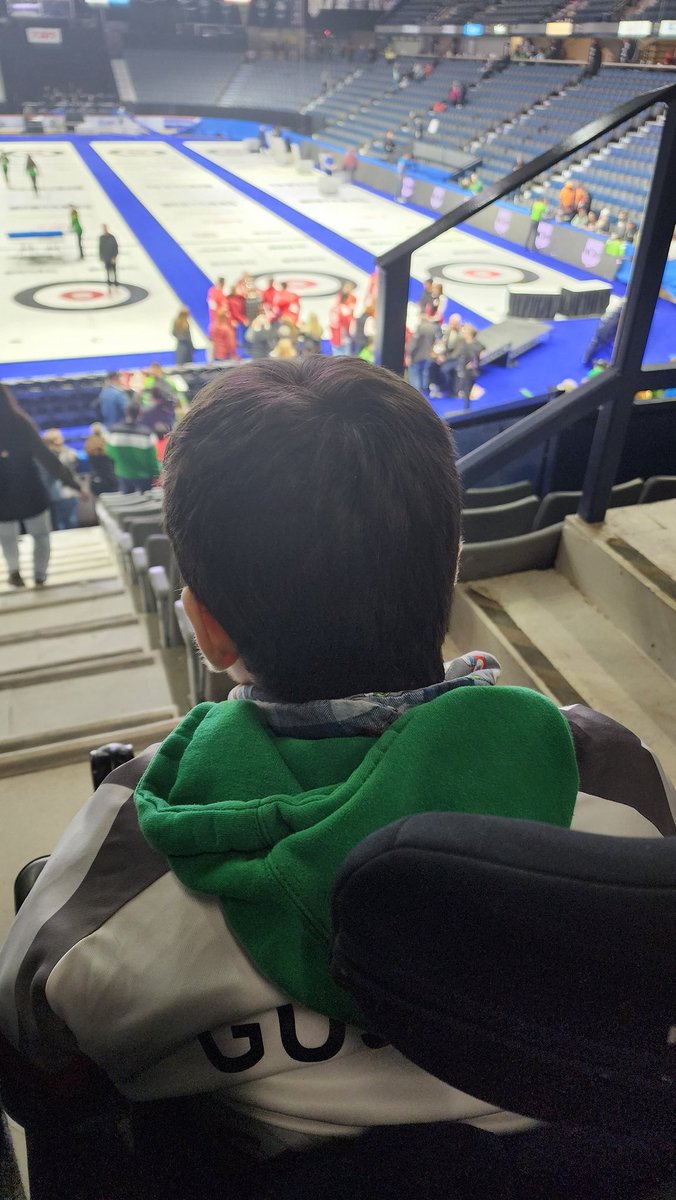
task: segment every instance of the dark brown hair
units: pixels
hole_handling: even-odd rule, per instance
[[[203,391],[171,437],[164,463],[166,523],[184,581],[233,639],[259,686],[271,697],[288,701],[342,697],[368,691],[394,691],[426,685],[443,678],[441,647],[446,631],[459,546],[460,493],[450,432],[419,393],[396,375],[358,359],[314,357],[296,361],[261,360],[218,375]]]

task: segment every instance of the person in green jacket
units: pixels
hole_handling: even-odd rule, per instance
[[[0,154],[0,168],[2,171],[6,187],[9,187],[9,169],[10,161],[6,152],[2,151]]]
[[[83,247],[83,230],[77,209],[73,206],[70,207],[70,224],[71,230],[74,234],[77,240],[79,249],[80,261],[85,258]]]
[[[28,176],[35,194],[36,196],[38,193],[38,183],[37,185],[38,169],[37,164],[29,153],[26,160],[26,172]]]
[[[143,423],[140,405],[137,400],[131,400],[128,404],[123,421],[113,425],[106,431],[105,446],[106,453],[113,461],[116,475],[120,483],[120,490],[125,493],[149,491],[160,474],[161,469],[156,452],[157,439],[153,431]]]
[[[547,205],[544,199],[538,197],[533,200],[530,211],[530,224],[525,243],[525,249],[533,249],[536,244],[536,240],[539,224],[547,209]]]

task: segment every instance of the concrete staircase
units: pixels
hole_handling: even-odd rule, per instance
[[[11,589],[6,581],[0,581],[0,819],[4,833],[0,856],[0,940],[11,921],[12,882],[19,869],[33,857],[50,852],[63,830],[91,793],[88,751],[111,741],[131,742],[138,751],[165,737],[175,724],[177,715],[162,662],[150,647],[146,625],[136,613],[101,527],[54,533],[48,585],[42,589]],[[21,568],[24,578],[30,579],[30,539],[23,539]]]
[[[566,519],[555,570],[529,572],[462,584],[456,589],[450,631],[451,643],[463,649],[484,649],[495,654],[502,666],[501,683],[535,687],[562,706],[582,703],[603,712],[630,728],[656,753],[668,777],[676,778],[676,500],[609,511],[603,526],[588,526],[576,517]]]

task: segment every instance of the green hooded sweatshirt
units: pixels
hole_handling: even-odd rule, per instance
[[[531,819],[569,827],[578,788],[577,766],[569,726],[552,702],[532,691],[518,688],[458,687],[402,713],[380,737],[351,736],[305,739],[274,735],[255,703],[247,700],[199,704],[162,744],[135,791],[140,830],[187,888],[219,897],[228,925],[261,973],[294,999],[324,1015],[353,1024],[364,1025],[352,1000],[329,976],[332,882],[347,853],[367,835],[404,816],[431,811],[460,811]]]

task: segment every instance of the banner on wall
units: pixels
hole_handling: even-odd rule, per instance
[[[30,27],[26,29],[26,34],[28,42],[33,44],[58,45],[62,43],[62,30],[58,28],[34,27]]]

